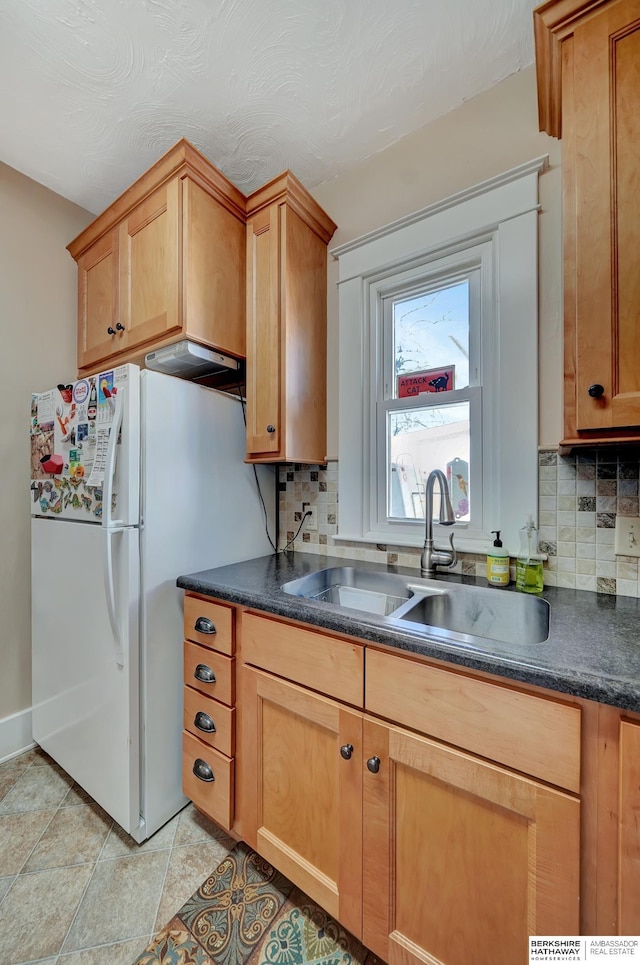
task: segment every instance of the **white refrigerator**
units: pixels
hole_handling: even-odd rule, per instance
[[[151,835],[186,804],[181,787],[183,593],[175,586],[177,575],[269,554],[275,541],[275,473],[273,467],[254,467],[244,463],[246,437],[240,398],[159,373],[126,365],[31,396],[32,696],[34,740],[139,843]]]

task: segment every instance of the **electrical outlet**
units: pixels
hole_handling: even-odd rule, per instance
[[[640,557],[640,518],[616,515],[614,545],[614,551],[616,555]]]
[[[305,520],[305,526],[308,531],[317,531],[318,526],[317,521],[317,507],[307,502],[302,503],[303,516],[306,511],[310,513]]]

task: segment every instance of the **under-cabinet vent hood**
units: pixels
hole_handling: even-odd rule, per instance
[[[226,370],[237,371],[240,367],[238,360],[202,346],[198,344],[185,339],[151,352],[145,356],[145,364],[147,368],[159,371],[164,373],[189,379],[202,377]]]

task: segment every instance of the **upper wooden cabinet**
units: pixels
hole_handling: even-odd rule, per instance
[[[563,139],[564,314],[565,322],[565,444],[572,445],[640,439],[640,272],[638,262],[640,228],[640,0],[549,0],[534,11],[540,123],[541,129]]]
[[[288,462],[321,463],[326,459],[326,330],[327,311],[326,288],[327,245],[337,227],[291,173],[286,172],[247,198],[247,460],[255,462]]]
[[[240,358],[245,356],[245,196],[185,140],[181,140],[78,236],[67,248],[78,264],[79,279],[78,324],[78,370],[85,373],[106,362],[141,361],[149,350],[185,337]]]

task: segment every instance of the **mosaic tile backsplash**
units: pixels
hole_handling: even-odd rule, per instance
[[[614,555],[615,515],[640,516],[639,491],[640,447],[584,450],[564,457],[553,450],[540,450],[539,455],[539,526],[540,548],[548,557],[544,564],[545,584],[632,597],[640,596],[638,558]],[[338,495],[338,462],[330,462],[325,466],[289,465],[280,467],[279,479],[280,549],[292,540],[290,548],[300,551],[419,568],[421,548],[354,542],[335,542],[331,537],[337,533]],[[462,553],[453,572],[486,577],[486,555]],[[303,501],[316,506],[318,525],[317,533],[304,529],[295,537],[301,522]],[[515,559],[510,577],[515,580]]]

